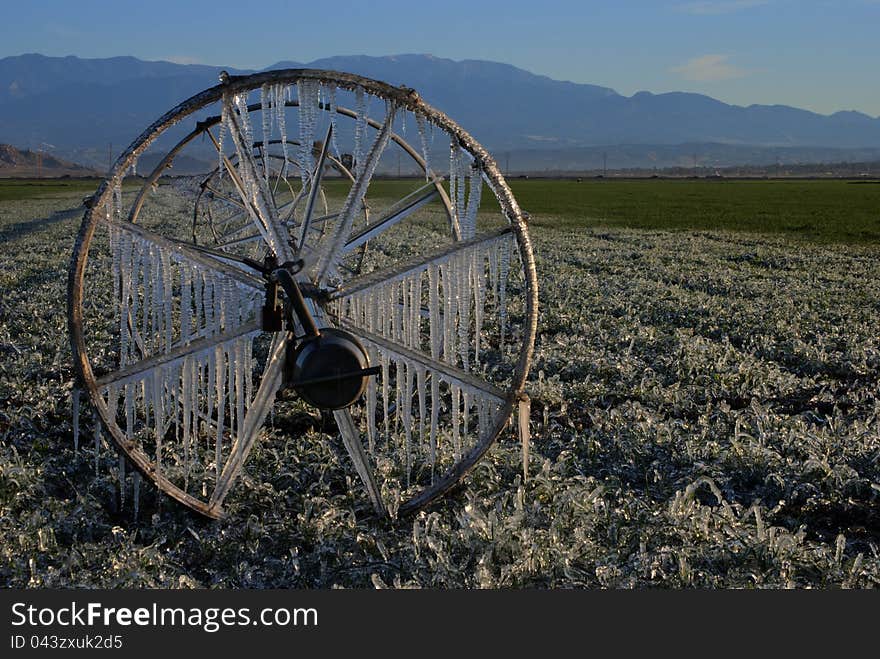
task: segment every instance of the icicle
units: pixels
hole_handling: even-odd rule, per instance
[[[253,131],[248,108],[247,96],[247,92],[235,94],[233,101],[238,111],[239,117],[239,124],[241,128],[243,143],[243,147],[248,150],[252,149],[254,144]]]
[[[130,439],[133,435],[134,431],[135,409],[135,383],[128,383],[123,386],[124,392],[124,401],[126,430],[126,436]]]
[[[139,472],[135,471],[132,476],[133,486],[133,518],[135,522],[138,521],[140,500],[140,492],[141,476]]]
[[[402,359],[392,359],[395,366],[395,432],[399,431],[402,422],[403,410],[403,389],[405,381],[404,366]]]
[[[253,398],[253,391],[252,374],[254,369],[253,367],[252,342],[248,339],[242,339],[244,354],[245,388],[245,404],[249,405]]]
[[[232,347],[234,356],[235,376],[236,425],[237,435],[240,439],[243,435],[244,429],[245,407],[245,362],[242,348],[241,341],[236,341]]]
[[[469,239],[474,237],[476,233],[477,214],[480,205],[482,189],[482,173],[478,164],[475,161],[470,168],[468,180],[468,197],[466,209],[461,225],[462,239]]]
[[[120,269],[121,247],[121,231],[109,222],[107,225],[109,237],[109,244],[111,253],[113,280],[113,298],[114,304],[120,303],[120,289],[122,273]]]
[[[417,271],[410,279],[410,309],[411,315],[409,323],[410,329],[409,347],[417,351],[421,349],[421,332],[422,288],[422,271]]]
[[[454,282],[455,278],[451,264],[447,263],[440,267],[444,298],[443,317],[444,328],[443,337],[443,355],[444,361],[450,364],[455,364],[456,360],[456,349],[455,351],[457,304]]]
[[[370,377],[367,384],[365,413],[367,418],[367,427],[368,449],[371,454],[375,452],[376,437],[377,433],[376,422],[377,394],[377,385],[375,377]],[[369,347],[368,352],[371,364],[376,364],[378,361],[378,356],[374,347]]]
[[[493,301],[497,310],[499,306],[499,276],[498,278],[499,270],[498,249],[491,249],[487,251],[488,257],[488,279],[489,285],[488,287],[492,292]]]
[[[120,511],[123,507],[124,509],[126,492],[126,460],[124,456],[120,454],[118,458],[118,462],[117,475],[119,488],[120,506]]]
[[[161,334],[160,329],[161,315],[164,311],[165,302],[163,298],[161,270],[162,266],[161,249],[157,247],[151,248],[150,277],[149,287],[150,293],[150,315],[149,336],[144,338],[147,349],[150,354],[158,354],[161,350]]]
[[[191,340],[192,332],[192,269],[186,265],[181,268],[182,273],[180,311],[181,339],[183,343],[187,343]]]
[[[169,352],[172,349],[174,320],[173,315],[173,274],[171,259],[165,250],[162,251],[162,281],[164,305],[164,332],[165,336],[164,347],[165,352]]]
[[[471,391],[467,388],[462,388],[462,402],[463,406],[462,411],[462,436],[466,438],[469,434],[469,413],[471,402]]]
[[[340,152],[338,143],[337,116],[337,103],[336,94],[337,88],[333,83],[325,87],[327,109],[329,116],[329,120],[332,128],[331,137],[331,146],[333,155],[338,159],[340,158]]]
[[[416,113],[416,121],[421,144],[422,156],[425,167],[425,177],[427,182],[431,176],[431,170],[429,156],[428,140],[426,130],[426,120],[423,115]]]
[[[129,330],[129,323],[131,287],[132,280],[135,275],[136,267],[133,263],[134,253],[131,248],[132,244],[130,233],[124,232],[121,242],[122,246],[120,257],[121,287],[119,321],[120,333],[119,366],[123,368],[129,361],[128,357],[130,337]]]
[[[523,394],[520,399],[517,412],[518,420],[519,436],[522,446],[522,456],[523,478],[524,483],[528,480],[529,447],[530,439],[529,421],[530,417],[530,399],[527,395]]]
[[[460,457],[462,452],[460,428],[461,413],[460,406],[461,390],[459,386],[455,384],[451,384],[452,396],[452,403],[451,412],[453,431],[452,435],[454,456],[457,461]]]
[[[460,185],[458,174],[458,158],[460,151],[455,137],[450,134],[449,161],[449,194],[453,218],[452,219],[453,226],[460,226],[458,196],[457,189]]]
[[[122,219],[122,202],[121,179],[117,179],[113,185],[113,218],[118,221]]]
[[[73,430],[73,437],[74,451],[78,453],[80,428],[80,391],[78,387],[73,387],[71,394],[72,420]]]
[[[454,149],[455,153],[455,172],[456,186],[455,190],[456,194],[453,200],[455,207],[455,216],[460,229],[466,212],[465,198],[466,190],[466,172],[467,166],[465,162],[467,159],[465,152],[456,144]]]
[[[217,432],[215,442],[215,470],[216,478],[219,478],[222,468],[222,446],[224,426],[224,417],[226,406],[226,361],[225,352],[222,346],[217,346],[215,349],[214,365],[215,373],[214,379],[215,383],[217,418]]]
[[[227,124],[229,120],[229,105],[224,97],[222,102],[221,117],[218,133],[217,143],[218,155],[218,181],[222,181],[223,177],[225,163],[224,160],[224,145],[225,135],[227,128]]]
[[[180,401],[182,409],[182,440],[184,455],[184,490],[188,489],[190,469],[190,458],[191,436],[192,431],[191,424],[192,407],[191,392],[191,357],[184,358],[182,366],[182,376]]]
[[[418,426],[418,445],[423,452],[426,433],[426,368],[417,365],[416,370],[416,383],[418,398],[419,421]]]
[[[439,415],[441,407],[440,392],[440,379],[435,371],[431,377],[431,408],[430,431],[430,441],[429,452],[432,480],[433,481],[435,467],[437,458],[438,438]]]
[[[264,177],[267,182],[269,181],[269,145],[271,138],[271,120],[272,116],[271,109],[271,96],[270,87],[265,84],[261,86],[260,94],[261,100],[262,138],[262,156],[264,163]]]
[[[389,383],[390,371],[390,365],[388,355],[382,352],[381,357],[382,389],[383,413],[384,435],[387,442],[390,437],[389,397],[390,381]]]
[[[412,465],[412,407],[414,366],[409,363],[405,363],[405,371],[404,376],[405,384],[405,388],[403,392],[403,422],[405,438],[406,480],[407,487],[411,485],[410,481]]]
[[[364,156],[366,137],[366,105],[365,92],[363,88],[359,86],[355,90],[355,108],[356,116],[354,140],[355,178],[359,179],[363,173],[364,169]]]
[[[472,289],[470,285],[470,261],[468,253],[462,251],[453,262],[457,277],[457,296],[459,320],[458,329],[459,354],[464,371],[470,371],[469,352],[469,332]]]
[[[473,251],[471,264],[472,284],[474,299],[474,331],[475,335],[474,344],[474,357],[475,367],[479,366],[482,327],[483,323],[485,299],[485,265],[483,255],[478,250]]]
[[[286,125],[286,101],[287,87],[282,84],[276,84],[271,89],[272,103],[274,110],[274,119],[278,129],[280,137],[283,157],[283,164],[281,172],[281,176],[286,176],[289,162]]]
[[[166,417],[167,415],[163,398],[165,386],[165,370],[161,365],[153,371],[153,386],[152,390],[154,418],[155,444],[155,462],[157,475],[162,473],[162,443],[166,428]]]
[[[300,169],[303,186],[308,186],[315,167],[313,148],[319,101],[320,86],[318,80],[302,79],[297,84],[299,108],[300,156],[299,160]]]
[[[441,338],[440,321],[439,290],[440,286],[439,273],[439,267],[435,264],[431,264],[428,269],[429,309],[429,334],[431,355],[434,360],[439,359],[440,355],[442,336]]]
[[[500,245],[499,264],[499,273],[498,314],[500,329],[500,349],[503,350],[505,335],[507,315],[506,300],[507,281],[510,268],[510,242],[503,239]]]

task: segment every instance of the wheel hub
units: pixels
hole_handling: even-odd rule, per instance
[[[307,338],[296,345],[291,344],[288,349],[286,365],[286,386],[293,388],[306,402],[321,409],[334,410],[349,407],[363,394],[369,377],[376,369],[370,369],[367,353],[359,341],[351,333],[335,328],[322,328],[318,336]]]

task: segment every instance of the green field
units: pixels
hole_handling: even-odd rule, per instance
[[[816,241],[873,242],[880,240],[880,185],[851,183],[846,181],[806,181],[600,180],[574,181],[513,179],[511,186],[521,206],[532,214],[534,224],[542,226],[612,226],[632,228],[717,230],[777,233]]]
[[[532,215],[531,224],[547,228],[610,227],[674,230],[715,230],[778,234],[813,242],[880,243],[880,184],[839,180],[675,180],[653,179],[640,180],[588,179],[583,181],[513,178],[509,182],[520,205]],[[49,198],[74,192],[91,193],[97,186],[97,179],[60,179],[26,180],[0,180],[0,200]],[[398,198],[413,188],[411,181],[380,180],[373,184],[373,194]],[[342,182],[331,182],[329,187],[339,186]]]
[[[27,199],[46,199],[81,192],[83,196],[94,192],[100,182],[96,179],[0,179],[0,201],[7,201]]]
[[[575,180],[525,179],[513,178],[509,183],[521,207],[532,215],[531,224],[543,227],[574,228],[599,226],[671,230],[716,230],[782,234],[787,237],[817,242],[880,243],[880,184],[834,180],[674,180],[654,179],[638,180],[590,179],[579,182]],[[403,184],[392,181],[379,181],[373,187],[389,194],[406,189]]]

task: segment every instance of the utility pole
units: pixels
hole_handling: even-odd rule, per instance
[[[603,178],[607,178],[607,152],[603,152]]]

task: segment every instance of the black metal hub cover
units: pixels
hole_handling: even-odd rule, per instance
[[[353,404],[363,393],[369,376],[361,372],[369,366],[369,357],[357,338],[348,332],[334,328],[322,328],[319,336],[307,338],[289,349],[287,357],[287,385],[291,387],[308,403],[320,409],[333,410],[345,408]]]

